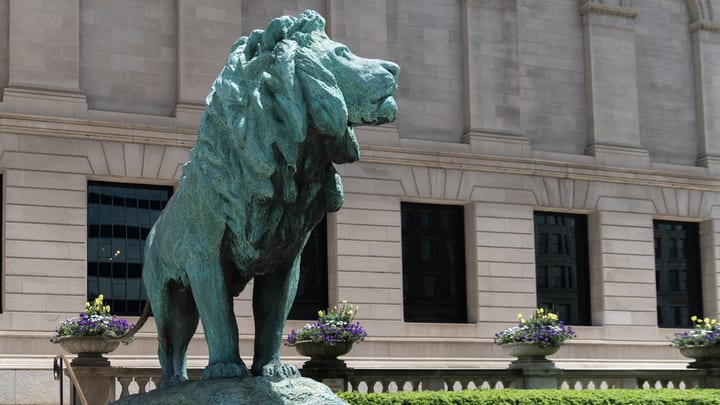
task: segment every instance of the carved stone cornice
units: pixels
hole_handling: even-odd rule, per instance
[[[587,2],[582,5],[580,9],[581,15],[585,16],[584,15],[592,13],[603,14],[626,18],[631,19],[635,19],[638,15],[638,11],[635,9],[626,7],[610,5],[592,2]]]
[[[720,23],[699,20],[690,24],[689,27],[691,32],[695,32],[700,30],[703,31],[716,32],[720,32]]]

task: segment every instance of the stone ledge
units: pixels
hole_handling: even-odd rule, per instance
[[[591,2],[587,2],[581,6],[580,11],[583,16],[587,14],[593,13],[610,15],[624,18],[635,19],[638,15],[638,11],[634,9],[626,7],[616,6]]]
[[[691,32],[702,31],[716,32],[720,32],[720,24],[718,23],[699,20],[690,24],[689,27]]]

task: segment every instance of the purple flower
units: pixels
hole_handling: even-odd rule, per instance
[[[353,307],[345,302],[338,307],[318,312],[319,316],[318,320],[311,324],[307,324],[298,330],[293,330],[288,334],[287,339],[288,344],[292,345],[298,342],[309,341],[333,345],[337,343],[348,342],[358,343],[363,341],[368,334],[358,321],[353,322],[357,310],[357,306],[353,311]]]

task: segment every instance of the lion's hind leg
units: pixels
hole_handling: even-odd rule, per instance
[[[153,302],[153,309],[157,325],[159,342],[158,353],[162,369],[162,376],[160,387],[169,387],[187,381],[187,375],[186,354],[188,345],[198,325],[198,312],[192,294],[190,290],[174,282],[170,282],[154,294],[161,296]]]

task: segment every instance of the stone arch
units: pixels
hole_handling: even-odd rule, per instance
[[[712,0],[685,0],[688,7],[691,19],[691,22],[700,21],[714,21],[713,8],[712,4]]]

